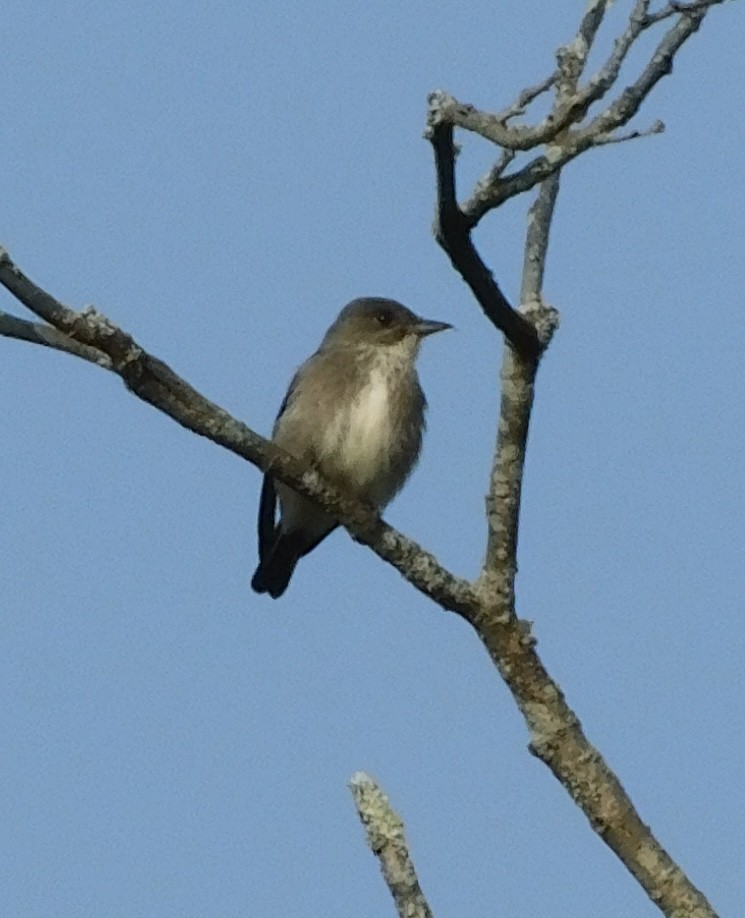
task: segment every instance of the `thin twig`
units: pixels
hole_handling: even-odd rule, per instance
[[[665,129],[664,123],[658,119],[649,127],[645,129],[637,129],[621,134],[598,134],[594,137],[593,146],[599,146],[615,144],[648,137],[659,134],[664,133]]]
[[[444,91],[437,92],[439,121],[475,132],[510,151],[533,149],[547,143],[546,151],[537,155],[517,171],[505,175],[503,169],[495,168],[480,180],[460,212],[474,228],[485,214],[511,198],[530,190],[590,148],[607,145],[614,131],[628,123],[637,113],[642,103],[660,79],[671,72],[673,59],[686,40],[697,31],[709,10],[725,0],[710,0],[700,3],[681,4],[675,9],[669,6],[664,9],[677,14],[678,19],[663,37],[637,80],[623,89],[607,107],[586,124],[581,124],[591,106],[601,100],[614,84],[631,48],[641,35],[659,19],[651,20],[646,0],[636,0],[626,27],[603,65],[582,88],[572,89],[585,64],[589,48],[586,43],[597,31],[600,9],[599,0],[590,6],[574,40],[559,51],[561,79],[556,84],[562,90],[550,114],[539,125],[508,127],[495,116],[460,102]],[[628,139],[648,135],[640,131],[628,135]]]
[[[105,354],[94,348],[81,344],[55,328],[42,323],[34,323],[0,311],[0,336],[2,336],[37,344],[76,356],[80,357],[106,369],[112,369],[111,359]]]
[[[577,132],[578,139],[606,134],[626,124],[638,111],[642,103],[660,79],[672,72],[673,59],[682,46],[700,27],[706,15],[708,7],[702,10],[681,15],[675,24],[669,29],[652,54],[649,62],[637,80],[625,88],[614,102]]]
[[[652,25],[678,14],[682,15],[704,11],[715,5],[719,4],[722,0],[697,0],[697,2],[684,3],[682,2],[670,2],[663,8],[655,12],[647,14],[646,21],[648,25]]]
[[[506,108],[495,114],[496,119],[506,125],[507,122],[513,118],[521,116],[525,113],[530,104],[541,95],[549,90],[554,84],[557,78],[557,73],[556,71],[542,81],[530,87],[525,88],[519,93],[517,98]]]

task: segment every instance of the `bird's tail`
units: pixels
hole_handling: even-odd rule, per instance
[[[267,555],[261,559],[251,581],[251,588],[258,593],[267,593],[275,599],[282,595],[286,590],[298,561],[308,550],[304,539],[296,534],[284,534],[280,533]]]

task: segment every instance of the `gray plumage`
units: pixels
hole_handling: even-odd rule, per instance
[[[446,323],[423,320],[398,302],[381,298],[361,298],[348,303],[328,330],[318,350],[296,371],[273,428],[272,441],[288,452],[315,465],[324,478],[350,496],[382,510],[400,490],[417,461],[421,449],[426,401],[414,366],[423,336],[452,327]],[[266,474],[262,489],[259,514],[259,564],[251,582],[254,590],[278,598],[285,590],[298,560],[319,544],[338,524],[333,518],[286,486]],[[281,510],[279,523],[275,521],[277,499]]]

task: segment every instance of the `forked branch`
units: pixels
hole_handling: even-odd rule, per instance
[[[474,584],[455,576],[417,544],[321,480],[317,474],[212,403],[96,310],[72,311],[27,278],[4,251],[0,252],[0,283],[42,322],[0,313],[0,335],[62,350],[118,374],[132,392],[188,429],[235,453],[318,503],[416,587],[443,608],[457,613],[473,626],[522,711],[530,736],[530,750],[551,769],[602,839],[613,850],[664,914],[678,918],[712,918],[715,912],[643,822],[615,774],[584,735],[581,724],[538,657],[529,624],[517,618],[515,599],[518,527],[524,462],[537,367],[559,321],[556,311],[544,302],[542,292],[550,228],[562,167],[587,149],[644,134],[616,134],[633,116],[659,79],[670,71],[675,55],[718,1],[670,3],[653,11],[649,0],[635,0],[627,24],[600,70],[582,83],[590,50],[603,23],[608,0],[590,0],[573,40],[558,50],[556,69],[497,115],[480,112],[441,91],[430,96],[427,133],[434,150],[437,181],[436,237],[491,322],[506,338],[498,437],[487,502],[487,541],[484,568]],[[510,197],[540,185],[529,215],[519,308],[513,307],[476,249],[470,234],[481,218]],[[461,207],[456,198],[454,128],[475,131],[501,148],[495,163]],[[663,21],[671,23],[642,72],[596,115],[586,121],[591,106],[601,102],[616,83],[621,66],[640,35]],[[551,114],[534,125],[514,124],[544,92],[555,92]],[[533,150],[545,147],[526,164],[509,171],[519,151]]]

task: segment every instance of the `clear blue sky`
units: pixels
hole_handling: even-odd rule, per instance
[[[117,379],[71,357],[0,339],[3,447],[0,451],[0,733],[0,913],[11,916],[385,916],[394,912],[345,787],[354,770],[367,769],[381,781],[405,820],[422,883],[437,916],[515,915],[521,918],[624,918],[658,914],[545,768],[528,755],[524,724],[472,632],[413,591],[395,572],[339,532],[301,565],[287,595],[277,603],[249,592],[260,476],[253,467],[183,430],[127,393]],[[500,342],[431,238],[433,183],[430,148],[422,138],[426,93],[438,87],[494,110],[551,69],[553,48],[571,36],[582,6],[531,2],[421,3],[11,3],[4,5],[0,52],[3,117],[0,240],[28,274],[73,307],[93,303],[211,398],[266,433],[289,378],[341,306],[356,294],[395,296],[423,315],[455,323],[457,330],[427,342],[419,368],[430,403],[429,432],[420,468],[387,517],[461,575],[476,575],[484,547],[483,501],[495,430]],[[730,3],[712,15],[642,112],[640,126],[663,117],[667,134],[594,153],[567,169],[555,223],[545,291],[564,319],[541,371],[527,470],[520,550],[519,610],[535,622],[540,654],[660,839],[726,916],[743,910],[743,664],[745,388],[743,384],[743,6]],[[518,289],[526,199],[487,219],[477,239],[511,298]],[[492,155],[485,143],[465,136],[464,173],[474,178]]]

